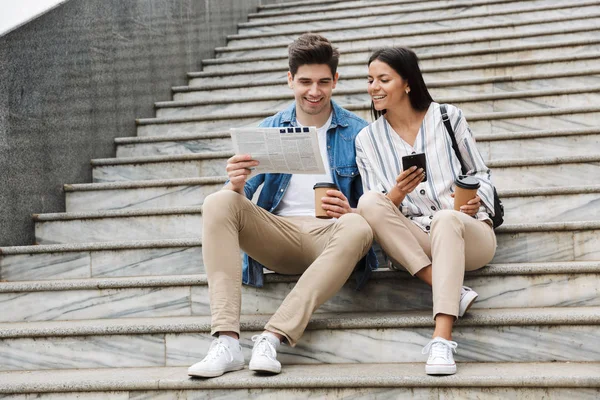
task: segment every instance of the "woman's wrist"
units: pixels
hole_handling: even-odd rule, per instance
[[[405,194],[400,191],[395,185],[389,193],[388,191],[387,197],[394,203],[396,207],[399,207],[405,197]]]

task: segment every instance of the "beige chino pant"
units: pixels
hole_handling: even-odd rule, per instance
[[[359,211],[371,226],[375,239],[391,259],[405,268],[413,275],[432,264],[433,317],[440,313],[454,316],[458,315],[460,296],[465,271],[475,270],[484,266],[492,260],[496,249],[496,239],[493,229],[488,223],[477,220],[466,214],[452,210],[441,210],[434,214],[429,235],[403,215],[388,197],[381,193],[369,192],[361,196],[358,207]]]
[[[313,217],[279,217],[259,207],[244,196],[229,190],[222,190],[207,197],[203,206],[203,257],[208,279],[210,302],[212,318],[212,334],[225,331],[240,333],[242,266],[240,255],[240,248],[254,259],[273,271],[283,274],[302,275],[298,282],[266,325],[265,329],[284,335],[293,347],[302,335],[313,312],[342,288],[359,260],[365,255],[372,244],[373,237],[371,229],[365,220],[358,214],[346,214],[334,222]]]

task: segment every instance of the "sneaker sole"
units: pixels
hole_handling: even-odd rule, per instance
[[[252,363],[252,361],[249,365],[249,370],[260,373],[280,374],[281,370],[281,366],[276,366],[257,363]]]
[[[425,370],[427,375],[451,375],[456,373],[457,369],[456,364],[452,365],[426,365]]]
[[[466,313],[471,307],[474,303],[478,297],[478,294],[474,294],[476,295],[471,299],[470,300],[465,309],[464,312],[460,313],[460,311],[458,317],[463,317]]]
[[[240,364],[242,365],[235,365],[225,369],[225,370],[202,371],[198,371],[188,370],[188,376],[197,377],[208,378],[217,377],[222,375],[228,372],[231,372],[240,370],[244,368],[244,364]]]

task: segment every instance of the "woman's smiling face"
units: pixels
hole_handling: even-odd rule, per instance
[[[409,101],[408,95],[406,91],[410,91],[408,84],[394,69],[384,62],[375,59],[369,66],[368,79],[368,92],[373,102],[375,109],[379,111],[396,107],[405,101]]]

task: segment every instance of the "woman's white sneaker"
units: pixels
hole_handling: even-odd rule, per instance
[[[459,305],[459,309],[458,316],[462,317],[472,305],[479,295],[469,287],[463,286],[461,290]]]
[[[188,376],[203,377],[215,377],[220,376],[227,372],[235,371],[243,369],[245,363],[243,353],[241,347],[238,342],[236,345],[228,344],[225,340],[217,338],[212,342],[207,355],[203,360],[189,367],[188,372]]]
[[[274,335],[264,334],[256,335],[252,337],[254,344],[252,352],[252,356],[249,365],[249,369],[256,372],[277,374],[281,372],[281,364],[277,359],[277,349],[279,345],[279,340]]]
[[[430,353],[425,368],[427,374],[432,375],[450,375],[456,373],[457,369],[452,352],[456,352],[457,342],[447,340],[440,337],[436,337],[427,344],[422,351],[422,354]]]

